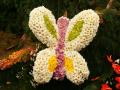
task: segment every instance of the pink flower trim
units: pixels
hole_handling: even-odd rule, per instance
[[[64,45],[65,40],[65,36],[67,28],[69,23],[69,19],[66,17],[63,16],[59,18],[57,22],[57,24],[59,32],[59,37],[57,45],[55,51],[56,51],[56,55],[58,64],[53,75],[53,78],[56,79],[63,80],[65,75],[65,70],[63,66],[64,66],[64,51],[65,43]]]

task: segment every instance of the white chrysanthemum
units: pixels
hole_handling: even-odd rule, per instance
[[[79,51],[80,50],[89,44],[93,39],[93,37],[95,37],[99,24],[99,17],[93,10],[89,9],[90,10],[85,10],[76,15],[73,19],[70,20],[72,21],[70,21],[66,35],[66,49],[68,50],[72,49],[70,50],[75,50]],[[81,32],[78,33],[80,33],[79,36],[78,36],[74,39],[72,41],[68,41],[68,38],[70,33],[72,29],[76,23],[76,22],[80,21],[81,19],[83,22],[83,26]]]
[[[37,38],[39,40],[44,44],[47,44],[48,47],[54,47],[55,46],[57,41],[55,37],[53,37],[49,31],[48,29],[47,31],[47,26],[45,24],[44,17],[43,19],[44,15],[48,15],[47,16],[51,22],[55,29],[57,33],[56,32],[58,38],[58,29],[57,29],[55,17],[53,16],[52,12],[43,6],[40,7],[35,8],[30,12],[29,21],[29,26],[30,28]]]
[[[55,50],[53,49],[47,48],[49,49],[45,49],[41,51],[37,54],[36,61],[34,62],[33,71],[33,75],[34,79],[36,82],[41,84],[46,83],[50,81],[53,75],[53,72],[50,72],[48,68],[48,64],[49,66],[48,62],[50,58],[50,57],[55,55]]]
[[[66,70],[66,76],[69,80],[77,85],[78,85],[84,82],[84,80],[88,78],[89,74],[89,69],[88,71],[87,62],[86,64],[85,60],[78,52],[74,51],[67,51],[66,50],[65,55],[73,60],[73,72],[67,72]]]

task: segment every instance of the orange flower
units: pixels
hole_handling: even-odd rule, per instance
[[[113,89],[109,87],[108,84],[102,84],[101,90],[111,90]]]
[[[34,49],[30,48],[32,49],[28,48],[23,48],[25,49],[22,49],[18,51],[14,52],[5,59],[1,60],[0,61],[0,69],[3,70],[9,68],[13,65],[17,63],[18,62],[26,61],[27,58],[23,58],[30,54],[30,52]]]
[[[98,77],[94,77],[90,80],[93,81],[100,79],[100,76],[96,76]]]
[[[112,55],[108,56],[107,54],[107,59],[111,64],[113,62]]]

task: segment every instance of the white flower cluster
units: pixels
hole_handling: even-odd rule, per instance
[[[95,37],[99,24],[99,17],[93,10],[89,9],[90,10],[85,10],[76,15],[73,19],[70,20],[72,21],[70,21],[66,35],[66,45],[65,45],[67,50],[75,50],[79,51],[80,50],[89,44],[93,39],[93,37]],[[78,37],[77,37],[73,40],[72,41],[68,41],[68,38],[70,33],[72,29],[76,23],[77,22],[82,20],[83,22],[83,26],[81,31]]]
[[[45,24],[44,17],[43,19],[44,15],[48,15],[47,16],[50,20],[52,24],[56,30],[57,33],[56,33],[58,36],[58,31],[55,18],[50,10],[47,9],[43,6],[40,7],[35,8],[30,12],[29,21],[29,26],[32,31],[39,41],[40,40],[43,44],[47,44],[48,47],[54,47],[56,45],[57,41],[55,37],[52,37],[52,36],[49,31],[48,29],[47,31],[47,28]]]
[[[71,58],[73,61],[73,65],[74,69],[73,72],[67,72],[66,70],[66,77],[73,83],[77,85],[78,85],[84,82],[84,80],[88,78],[89,74],[89,69],[88,71],[87,62],[86,64],[85,60],[78,52],[74,51],[66,51],[65,53],[67,57]]]
[[[41,84],[48,83],[51,79],[53,75],[53,72],[50,72],[48,68],[49,63],[48,62],[50,58],[50,57],[55,55],[55,50],[53,49],[48,48],[46,49],[45,49],[41,51],[37,54],[36,61],[34,62],[33,71],[33,75],[34,79],[36,82]]]

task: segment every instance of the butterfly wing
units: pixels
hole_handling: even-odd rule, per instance
[[[37,54],[36,61],[34,62],[33,71],[33,76],[35,81],[40,84],[48,83],[51,79],[53,75],[53,73],[57,65],[57,61],[55,55],[55,50],[48,48],[46,49],[45,49],[41,51]]]
[[[50,10],[49,10],[43,6],[39,6],[41,7],[34,8],[30,13],[29,18],[29,26],[32,31],[39,41],[40,40],[43,44],[47,44],[48,47],[54,47],[56,44],[58,35],[58,31],[55,18]]]
[[[74,18],[70,20],[66,35],[66,49],[76,50],[78,51],[85,47],[86,46],[92,41],[93,37],[95,37],[99,24],[99,17],[93,10],[89,9],[90,10],[85,10],[79,13],[74,17],[72,17]]]
[[[66,58],[65,59],[65,63],[66,75],[67,79],[68,79],[73,83],[77,85],[78,85],[84,82],[84,80],[88,78],[89,74],[89,69],[88,71],[87,62],[86,64],[85,60],[78,52],[74,51],[66,51],[65,54]]]

